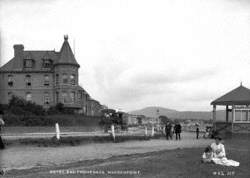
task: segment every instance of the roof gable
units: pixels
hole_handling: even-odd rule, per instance
[[[210,104],[214,105],[250,105],[250,89],[247,88],[241,85],[235,89],[227,93],[219,98],[215,100]]]

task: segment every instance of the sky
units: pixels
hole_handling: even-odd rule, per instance
[[[26,50],[55,50],[59,51],[63,42],[63,36],[67,34],[72,48],[75,52],[75,56],[81,67],[79,71],[79,83],[95,99],[109,107],[129,111],[149,106],[160,106],[177,110],[210,111],[212,108],[210,104],[212,100],[239,86],[241,81],[245,87],[250,87],[250,1],[245,0],[138,0],[12,0],[0,0],[0,42],[1,50],[0,65],[4,64],[13,57],[13,44],[23,44]]]

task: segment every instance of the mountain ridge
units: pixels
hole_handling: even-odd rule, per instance
[[[159,117],[160,115],[164,115],[170,118],[183,119],[195,119],[208,120],[212,119],[212,112],[210,111],[180,111],[173,109],[166,108],[159,106],[151,106],[129,112],[130,114],[139,115],[144,115],[148,117]],[[217,114],[217,120],[225,120],[225,111],[221,110],[218,110],[216,114]]]

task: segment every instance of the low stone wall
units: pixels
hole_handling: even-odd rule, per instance
[[[250,133],[250,123],[233,123],[233,125],[230,121],[229,123],[223,122],[217,122],[215,124],[216,126],[216,130],[220,133],[226,132],[239,133]]]
[[[250,123],[233,123],[233,133],[250,133]]]

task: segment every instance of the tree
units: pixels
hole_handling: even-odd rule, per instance
[[[159,116],[159,117],[161,124],[162,124],[166,125],[168,121],[169,122],[172,123],[173,121],[166,116],[163,115]]]

